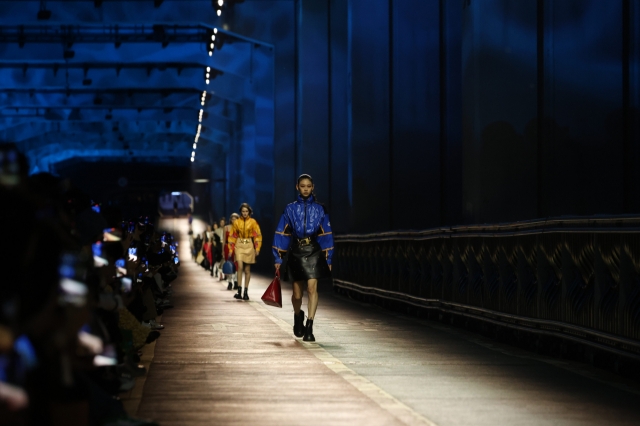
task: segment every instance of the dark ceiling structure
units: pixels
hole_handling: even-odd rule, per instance
[[[190,161],[210,162],[217,153],[227,153],[237,131],[243,106],[252,98],[247,80],[251,79],[251,50],[265,44],[217,27],[226,12],[232,13],[235,1],[25,1],[0,3],[0,140],[16,143],[31,160],[32,171],[55,171],[55,164],[70,158],[99,159],[107,157],[118,160],[145,159],[155,162],[173,162]]]
[[[437,0],[75,0],[63,1],[0,1],[0,140],[16,143],[29,158],[32,171],[54,171],[73,161],[143,162],[206,168],[213,215],[227,215],[242,202],[251,203],[265,230],[274,229],[283,207],[295,196],[295,178],[303,172],[313,175],[318,197],[331,209],[335,232],[368,232],[459,224],[504,222],[562,215],[618,214],[640,211],[640,118],[640,5],[634,0]],[[416,214],[407,214],[406,200],[411,200]]]

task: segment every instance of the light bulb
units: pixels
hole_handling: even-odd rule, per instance
[[[211,70],[211,68],[209,67],[206,68],[207,73],[209,73]]]
[[[216,35],[218,31],[217,28],[214,28],[214,32]]]
[[[205,103],[203,102],[205,101],[201,102],[201,104],[203,107]]]
[[[209,51],[209,56],[212,56],[212,51]]]
[[[209,79],[206,79],[206,84],[208,85],[210,83]]]
[[[192,157],[195,157],[195,151],[192,151]]]
[[[217,12],[217,16],[221,16],[221,12],[222,14],[221,10],[218,10]]]
[[[193,149],[195,150],[197,146],[195,142],[193,145]]]
[[[215,41],[215,35],[212,35],[211,40],[214,41]]]
[[[214,43],[211,43],[210,45],[210,49],[214,49]]]
[[[206,79],[209,79],[210,75],[210,73],[206,73]]]
[[[191,162],[194,162],[194,158],[192,156],[191,158]]]
[[[218,4],[219,6],[223,6],[223,0],[218,0]]]

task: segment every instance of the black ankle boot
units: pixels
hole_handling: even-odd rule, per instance
[[[235,289],[233,290],[238,289],[238,282],[236,281],[235,280],[234,285],[233,289]]]
[[[238,288],[238,291],[235,295],[234,293],[234,298],[238,299],[242,299],[242,288],[240,288],[242,287]]]
[[[307,321],[304,333],[303,341],[307,341],[314,342],[315,338],[313,334],[313,320],[311,319],[307,319]]]
[[[243,300],[249,300],[248,291],[247,287],[246,289],[245,287],[244,293]]]
[[[227,288],[227,290],[232,290],[233,286],[231,282],[229,282]]]
[[[294,314],[294,321],[293,332],[295,336],[299,338],[304,336],[305,332],[304,321],[304,311],[300,310],[299,314],[297,315]]]

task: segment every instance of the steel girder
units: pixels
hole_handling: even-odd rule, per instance
[[[26,154],[31,158],[35,158],[36,162],[32,166],[31,173],[36,173],[42,171],[48,171],[52,169],[52,165],[74,158],[82,158],[103,160],[108,158],[115,159],[119,161],[126,160],[142,162],[146,161],[171,163],[176,165],[176,162],[183,161],[188,165],[189,159],[189,153],[185,150],[171,150],[171,145],[166,145],[152,149],[144,150],[131,150],[127,151],[101,147],[92,148],[74,147],[68,145],[62,146],[54,144],[49,144],[46,151],[40,150],[28,151]],[[206,155],[199,155],[198,161],[208,163],[212,162],[216,158],[211,154]]]
[[[190,107],[126,107],[102,104],[82,107],[82,109],[69,105],[61,105],[42,107],[22,107],[16,108],[8,107],[0,110],[0,128],[11,126],[24,121],[30,122],[38,120],[52,120],[56,121],[77,120],[97,121],[102,120],[117,120],[121,121],[132,120],[179,121],[184,121],[199,124],[199,109]],[[210,103],[203,108],[203,118],[214,116],[222,119],[235,121],[235,115],[238,108],[221,101],[214,104]]]
[[[95,68],[104,68],[108,64],[113,64],[115,69],[124,72],[128,69],[138,68],[135,64],[140,64],[142,68],[149,69],[151,64],[158,64],[158,69],[164,68],[163,63],[175,65],[175,70],[180,70],[180,63],[187,65],[200,64],[203,69],[208,66],[226,73],[246,78],[251,78],[250,51],[254,44],[234,36],[213,51],[213,56],[208,56],[208,45],[204,43],[172,44],[164,48],[156,48],[152,45],[137,43],[124,44],[118,48],[111,44],[100,45],[83,43],[77,43],[70,46],[62,44],[26,43],[23,47],[13,43],[0,43],[2,62],[11,64],[12,68],[21,68],[33,61],[38,68],[50,62],[53,69],[63,70],[62,64],[71,64],[71,68],[85,67],[94,63],[98,64]],[[200,84],[204,84],[204,74],[200,73]],[[123,64],[134,64],[125,68]],[[185,71],[192,67],[184,66]],[[0,30],[6,27],[0,26]]]
[[[56,134],[66,137],[70,135],[79,134],[95,135],[101,138],[110,137],[125,141],[135,140],[144,135],[148,135],[161,137],[172,136],[174,140],[189,142],[193,142],[197,127],[190,123],[181,122],[131,121],[118,122],[98,121],[91,122],[85,121],[76,122],[72,121],[55,122],[51,121],[39,121],[41,122],[22,123],[5,130],[0,131],[0,140],[10,140],[16,143],[26,143],[42,136]],[[199,143],[208,142],[225,146],[229,141],[228,133],[203,125],[200,132]]]
[[[208,113],[203,120],[200,141],[227,145],[240,107],[251,104],[244,89],[252,78],[250,60],[252,45],[256,41],[227,38],[228,43],[211,57],[207,57],[205,40],[211,33],[211,27],[195,24],[118,25],[117,32],[115,26],[96,23],[89,25],[26,25],[13,31],[6,24],[0,36],[0,47],[4,66],[0,65],[0,81],[12,81],[12,86],[0,91],[0,137],[24,142],[34,153],[49,143],[70,144],[79,134],[84,142],[109,145],[112,150],[119,145],[109,138],[116,137],[130,146],[133,140],[143,145],[153,143],[180,143],[179,156],[190,150],[199,120],[200,108]],[[144,124],[129,127],[127,131],[113,132],[108,128],[114,124],[108,120],[118,120],[118,128],[126,128],[125,120],[135,120]],[[218,74],[208,87],[204,83],[204,70],[208,66]],[[200,104],[201,89],[212,93],[204,107]],[[57,120],[53,123],[23,125],[34,120]],[[122,81],[134,82],[135,94],[126,88]],[[86,148],[74,150],[75,154],[90,155]],[[56,154],[48,154],[50,158],[62,158]],[[5,5],[0,4],[0,11],[6,11]],[[217,38],[226,37],[223,30]]]

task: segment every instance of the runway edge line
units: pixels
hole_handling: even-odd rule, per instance
[[[295,340],[312,353],[327,367],[345,380],[378,405],[406,425],[438,426],[437,424],[418,413],[379,387],[367,379],[363,377],[345,365],[323,348],[317,343],[310,343]],[[249,303],[258,311],[277,325],[287,334],[292,334],[291,325],[285,321],[272,315],[261,302],[250,301]]]

